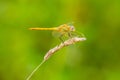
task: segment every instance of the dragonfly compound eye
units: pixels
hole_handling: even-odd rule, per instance
[[[75,31],[75,30],[74,26],[70,26],[70,31]]]

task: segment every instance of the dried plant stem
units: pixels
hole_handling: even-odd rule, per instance
[[[26,80],[30,80],[30,79],[34,73],[38,70],[45,61],[46,60],[43,60],[31,73],[27,78]]]
[[[49,50],[44,57],[44,60],[46,60],[51,57],[52,53],[53,54],[64,47],[67,46],[71,45],[77,43],[75,42],[85,41],[87,39],[84,37],[81,38],[77,37],[73,37],[73,38],[66,40],[63,44],[63,42],[59,45],[58,45],[55,47]]]
[[[35,72],[39,69],[44,62],[50,58],[52,54],[53,54],[64,47],[67,46],[74,44],[77,42],[83,41],[87,39],[85,37],[79,38],[80,37],[75,37],[67,40],[63,43],[61,43],[61,44],[56,46],[48,51],[45,55],[43,60],[31,73],[27,78],[26,80],[30,80],[30,79]]]

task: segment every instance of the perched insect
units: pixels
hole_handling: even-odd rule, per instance
[[[75,34],[76,33],[75,30],[74,26],[70,24],[64,24],[57,27],[47,28],[29,28],[29,30],[49,30],[54,31],[55,34],[57,34],[59,38],[63,43],[64,41],[62,37],[67,36],[70,38],[72,38]],[[60,35],[58,35],[58,34],[59,34]]]

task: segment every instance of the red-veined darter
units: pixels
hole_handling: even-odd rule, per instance
[[[64,36],[69,36],[67,37],[72,38],[74,34],[75,30],[75,27],[73,25],[69,24],[64,24],[57,27],[47,28],[29,28],[29,30],[47,30],[54,31],[60,34],[59,35],[60,41],[61,39],[63,43],[65,41],[61,38]]]

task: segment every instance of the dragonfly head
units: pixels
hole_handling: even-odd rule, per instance
[[[72,24],[70,27],[70,31],[74,32],[75,30],[75,28]]]

